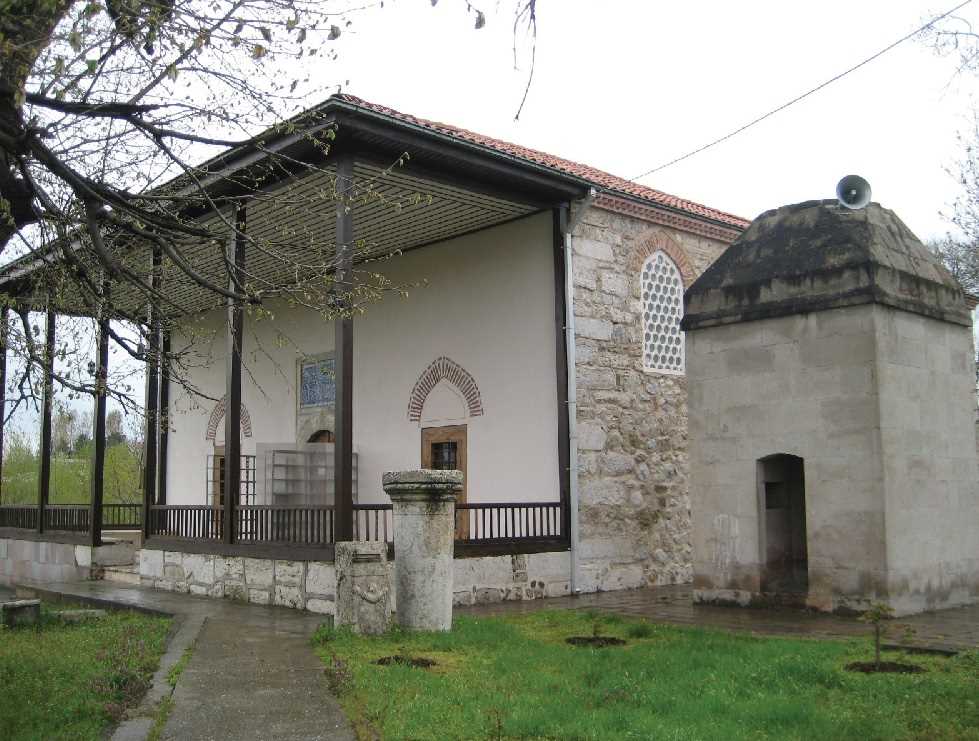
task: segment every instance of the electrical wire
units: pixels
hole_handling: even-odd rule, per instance
[[[783,104],[769,111],[725,135],[682,155],[631,178],[632,181],[636,181],[694,156],[724,142],[795,104],[875,60],[910,39],[972,2],[972,0],[966,0],[947,11],[935,17],[920,27],[855,65]]]

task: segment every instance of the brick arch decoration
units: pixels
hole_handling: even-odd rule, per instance
[[[454,361],[444,356],[440,356],[425,369],[416,382],[411,392],[408,407],[408,420],[415,422],[420,422],[423,407],[428,395],[441,380],[445,380],[453,384],[464,396],[470,417],[483,415],[483,407],[479,388],[471,374]]]
[[[642,271],[645,261],[652,255],[658,251],[662,251],[670,257],[676,265],[680,273],[685,289],[690,287],[696,277],[693,267],[685,251],[675,239],[664,231],[657,231],[643,240],[633,252],[631,267],[634,274]]]
[[[225,395],[216,404],[211,414],[208,424],[205,439],[211,441],[215,440],[218,426],[226,414],[227,396]],[[244,403],[242,403],[240,413],[240,423],[242,434],[246,437],[252,437],[252,425],[249,413]]]

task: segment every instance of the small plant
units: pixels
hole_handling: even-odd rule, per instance
[[[332,624],[328,623],[323,623],[317,627],[311,638],[312,645],[322,645],[332,641],[336,638],[336,630]]]
[[[592,637],[596,639],[600,638],[602,635],[602,631],[603,625],[602,620],[600,616],[596,614],[593,616],[592,629]]]
[[[348,664],[336,656],[336,654],[332,654],[324,670],[328,686],[331,692],[334,696],[339,697],[349,689],[353,680],[353,676]]]
[[[655,632],[654,626],[647,622],[639,622],[629,626],[627,630],[627,635],[632,638],[647,638],[653,636]]]
[[[894,615],[893,609],[885,603],[881,602],[876,602],[871,604],[870,608],[860,616],[860,620],[873,626],[874,634],[875,662],[875,667],[879,672],[881,663],[881,643],[887,629],[885,625],[886,621],[893,619]]]

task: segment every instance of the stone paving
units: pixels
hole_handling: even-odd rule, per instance
[[[692,589],[688,584],[589,594],[577,596],[517,602],[507,602],[456,609],[457,614],[484,615],[502,615],[548,609],[588,609],[644,618],[656,622],[750,632],[762,635],[798,636],[828,639],[867,636],[870,628],[856,619],[794,609],[761,609],[694,605],[692,598]],[[979,604],[901,618],[895,622],[912,625],[917,633],[907,645],[913,648],[949,652],[979,648]]]
[[[119,728],[112,741],[135,741],[146,737],[156,705],[169,691],[165,673],[181,656],[185,647],[193,646],[193,653],[173,692],[173,706],[161,738],[167,740],[256,739],[353,741],[354,735],[336,700],[326,687],[323,666],[310,645],[310,636],[325,617],[286,608],[252,605],[98,581],[30,586],[42,599],[59,594],[63,599],[101,606],[121,606],[173,615],[178,624],[151,690],[136,713],[137,717]]]

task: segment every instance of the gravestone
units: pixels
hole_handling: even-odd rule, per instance
[[[369,635],[385,633],[389,627],[391,611],[391,595],[389,569],[387,558],[387,544],[379,541],[364,542],[340,542],[335,545],[335,562],[337,585],[335,623],[337,627],[348,625],[357,633]]]
[[[25,625],[36,625],[40,619],[40,599],[23,599],[0,603],[0,614],[3,624],[8,627],[13,627]]]

